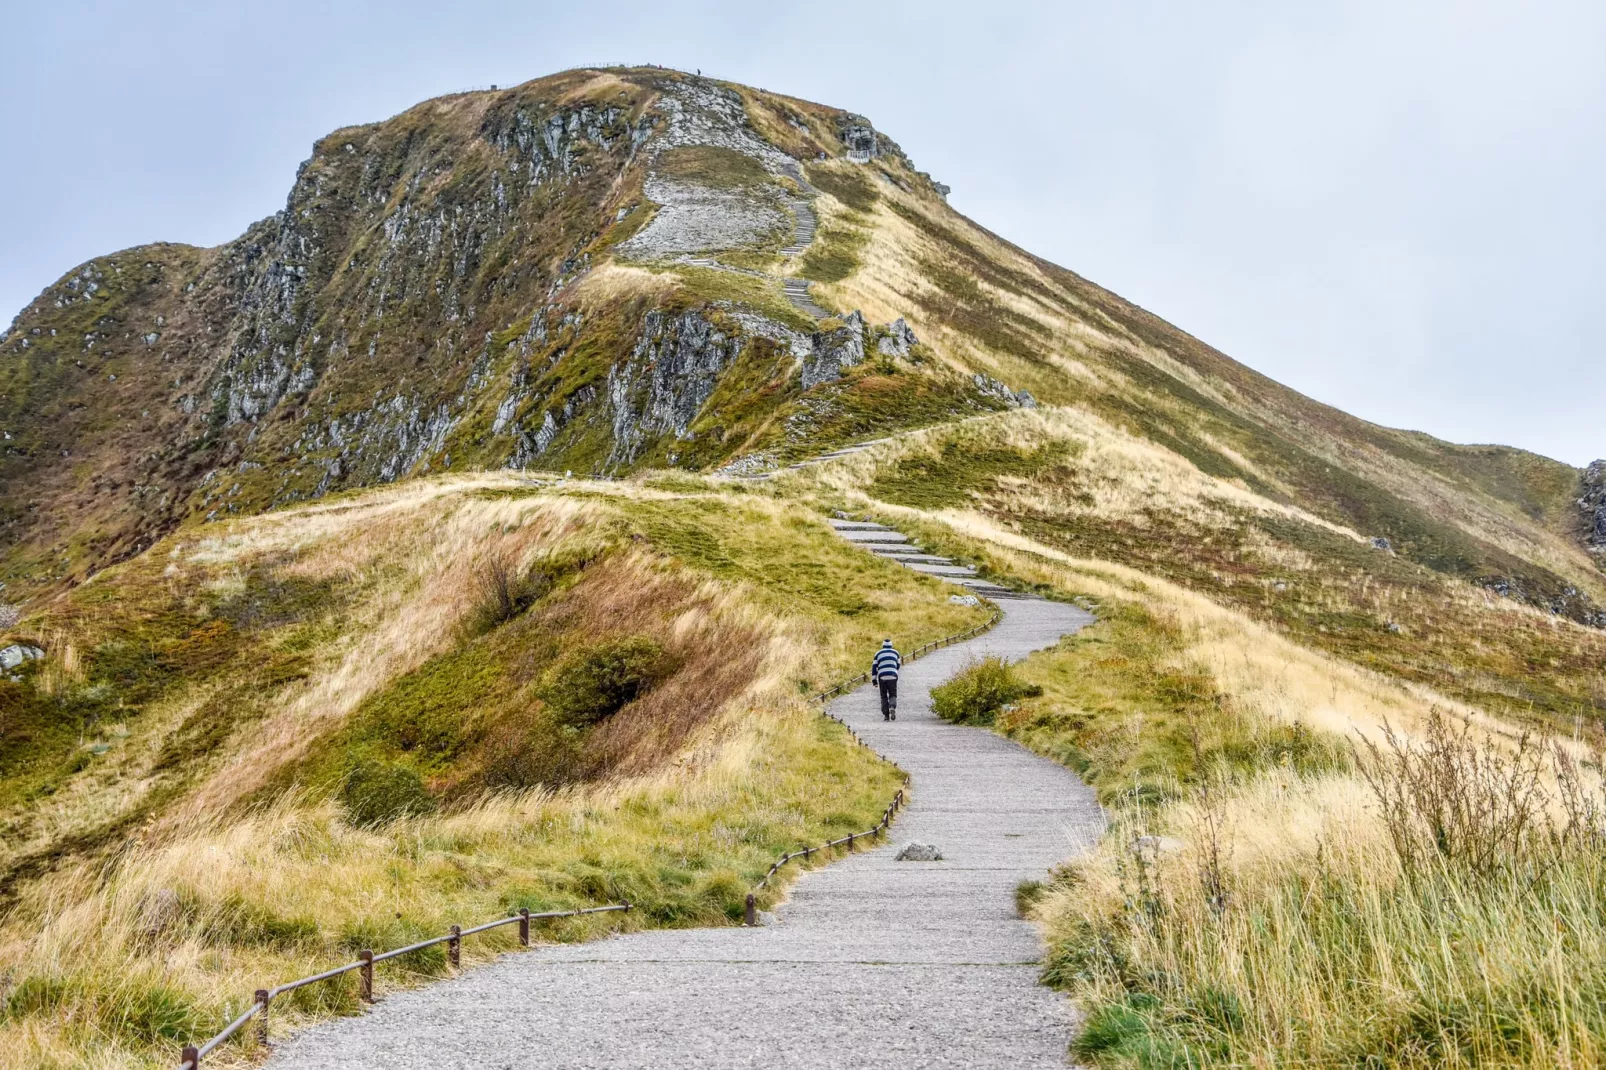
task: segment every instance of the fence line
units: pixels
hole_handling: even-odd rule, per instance
[[[465,930],[454,924],[446,934],[377,955],[367,948],[359,952],[357,961],[267,989],[257,989],[249,1008],[201,1046],[191,1045],[184,1047],[177,1070],[201,1070],[202,1060],[254,1019],[258,1042],[267,1043],[268,1014],[272,1001],[280,995],[354,971],[360,971],[359,996],[365,1002],[374,1002],[373,969],[378,963],[442,943],[448,943],[448,962],[454,968],[459,965],[461,938],[518,922],[520,947],[529,947],[531,921],[630,910],[630,902],[606,906],[532,914],[528,909]],[[751,926],[757,923],[756,895],[783,866],[799,858],[811,858],[814,853],[846,844],[851,853],[858,839],[883,835],[904,803],[904,789],[898,789],[877,826],[820,845],[782,854],[746,896],[745,923]],[[994,626],[1003,614],[997,608],[985,624],[917,647],[905,660],[912,661],[936,649],[974,637]],[[814,696],[813,701],[823,702],[868,679],[869,673],[863,673]],[[821,712],[844,726],[856,743],[874,751],[855,731],[838,717],[823,708]]]
[[[378,963],[442,943],[448,944],[448,962],[454,968],[460,965],[460,945],[463,937],[514,923],[518,923],[520,947],[530,946],[530,921],[630,910],[632,905],[628,902],[599,907],[537,913],[522,909],[515,914],[466,929],[453,925],[446,934],[379,954],[367,949],[360,951],[356,961],[267,989],[258,989],[249,1008],[201,1046],[189,1045],[183,1049],[178,1070],[200,1070],[202,1060],[255,1018],[257,1041],[266,1044],[269,1009],[274,998],[294,990],[359,970],[359,996],[363,1002],[374,1003],[374,966]]]

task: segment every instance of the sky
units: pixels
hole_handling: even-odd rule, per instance
[[[262,4],[5,1],[0,7],[0,147],[0,322],[73,266],[96,255],[156,240],[218,245],[279,208],[314,139],[339,126],[382,119],[442,92],[511,84],[574,66],[659,62],[861,112],[952,191],[951,204],[986,227],[1137,302],[1264,374],[1364,418],[1461,442],[1514,444],[1578,465],[1606,455],[1606,367],[1598,318],[1606,288],[1606,11],[1602,3],[1171,3],[770,3],[537,3],[291,0]]]

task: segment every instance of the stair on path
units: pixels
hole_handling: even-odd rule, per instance
[[[267,1067],[411,1070],[478,1067],[649,1070],[775,1068],[801,1070],[870,1066],[890,1070],[1063,1070],[1075,1023],[1069,1002],[1037,982],[1043,948],[1038,932],[1013,911],[1014,888],[1094,844],[1105,825],[1093,794],[1073,773],[986,730],[945,724],[930,711],[930,690],[980,654],[1019,659],[1094,620],[1075,606],[1020,597],[999,604],[1004,616],[989,632],[905,664],[897,722],[882,721],[873,688],[863,686],[831,703],[830,712],[911,776],[911,796],[885,844],[801,876],[770,927],[652,930],[585,944],[548,946],[509,955],[448,981],[384,996],[367,1014],[310,1028],[277,1048]],[[911,840],[936,843],[946,859],[936,863],[898,863],[897,846]],[[885,533],[878,525],[844,524],[843,537]]]
[[[1027,597],[1020,593],[979,578],[973,566],[962,565],[947,558],[925,552],[913,544],[900,532],[880,524],[834,517],[830,522],[839,535],[856,545],[911,569],[943,579],[963,587],[970,593],[996,600]]]
[[[818,223],[811,201],[818,192],[805,178],[800,163],[790,160],[782,165],[782,172],[796,182],[800,191],[798,196],[787,197],[794,219],[794,230],[791,242],[781,250],[782,255],[795,258],[803,256],[815,239]],[[815,319],[826,319],[832,314],[813,300],[810,281],[796,277],[783,279],[782,284],[784,294],[793,306]]]

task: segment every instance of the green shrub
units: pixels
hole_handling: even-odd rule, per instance
[[[634,636],[602,642],[568,656],[554,666],[541,686],[540,694],[559,723],[567,727],[582,728],[597,724],[647,692],[674,671],[674,661],[655,640],[646,636]]]
[[[416,773],[407,767],[375,761],[363,761],[352,768],[342,784],[340,799],[349,821],[359,827],[376,828],[402,817],[428,813],[434,810],[435,802]]]
[[[1013,669],[996,656],[989,656],[979,661],[974,661],[948,682],[932,690],[933,710],[940,717],[952,723],[982,725],[991,725],[1001,709],[1024,698],[1042,694],[1042,689],[1023,683]]]

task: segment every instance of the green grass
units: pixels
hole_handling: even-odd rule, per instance
[[[1069,444],[1055,444],[1031,450],[981,446],[953,439],[943,442],[937,454],[917,453],[905,456],[879,472],[867,492],[879,500],[929,510],[938,510],[966,503],[973,497],[995,491],[1001,479],[1026,477],[1076,456],[1080,449]]]
[[[805,168],[806,176],[811,184],[831,195],[855,212],[868,212],[874,208],[880,197],[872,181],[858,169],[845,169],[841,167],[825,167],[812,165]]]
[[[861,267],[861,254],[869,239],[869,233],[850,218],[822,223],[817,229],[814,241],[805,252],[799,274],[803,278],[818,282],[833,283],[846,279]]]
[[[758,160],[751,156],[731,149],[708,145],[676,147],[654,159],[654,167],[657,172],[667,177],[719,188],[751,188],[771,183],[773,179]]]

